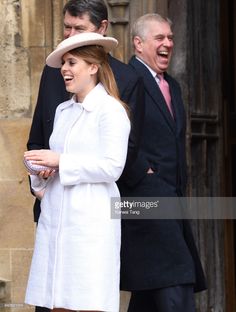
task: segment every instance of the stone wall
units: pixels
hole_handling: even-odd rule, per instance
[[[22,163],[22,158],[26,145],[34,105],[37,95],[39,80],[47,49],[50,49],[51,40],[48,35],[46,26],[50,15],[51,1],[43,0],[0,0],[0,18],[2,26],[0,30],[0,46],[1,50],[0,67],[0,148],[1,152],[0,157],[0,308],[1,312],[10,311],[18,312],[33,311],[31,307],[23,305],[26,284],[34,240],[34,228],[32,208],[33,199],[29,191],[27,174]]]

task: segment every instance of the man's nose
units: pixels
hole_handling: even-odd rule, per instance
[[[163,44],[164,46],[171,47],[173,45],[173,41],[171,40],[167,37],[165,37]]]
[[[72,27],[69,34],[69,37],[73,36],[79,32],[74,28]]]

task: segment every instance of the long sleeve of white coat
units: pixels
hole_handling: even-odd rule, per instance
[[[60,182],[64,185],[73,185],[81,183],[93,183],[112,182],[118,180],[123,171],[127,155],[128,139],[130,131],[130,122],[124,109],[121,105],[113,106],[101,114],[99,125],[100,133],[100,153],[96,152],[82,155],[78,154],[63,153],[60,157],[59,168]]]
[[[45,189],[47,184],[50,179],[51,178],[45,179],[44,179],[40,177],[37,175],[30,175],[31,183],[31,187],[34,191],[38,192],[36,191],[40,191],[44,189]]]

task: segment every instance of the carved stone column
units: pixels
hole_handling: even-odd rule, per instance
[[[62,13],[64,5],[67,2],[64,0],[52,0],[52,22],[53,20],[52,27],[53,44],[53,48],[55,48],[60,41],[63,40],[63,13]]]
[[[109,18],[111,30],[109,30],[111,35],[115,37],[119,42],[119,46],[118,47],[113,53],[114,57],[126,62],[128,61],[129,49],[129,1],[120,0],[122,1],[110,0],[108,0],[107,3],[108,3],[109,13]]]

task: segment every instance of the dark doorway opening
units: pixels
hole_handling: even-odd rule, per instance
[[[224,153],[225,165],[224,184],[223,182],[225,196],[229,196],[236,197],[236,4],[234,0],[221,1],[221,16],[220,20],[221,28],[221,65],[222,71],[221,75],[222,79],[222,99],[224,115],[224,146],[225,144]],[[227,220],[225,223],[225,265],[226,307],[226,312],[236,311],[236,220]]]

